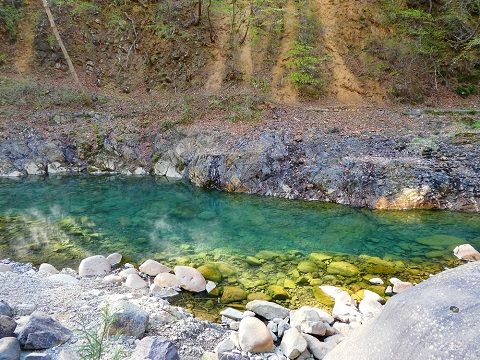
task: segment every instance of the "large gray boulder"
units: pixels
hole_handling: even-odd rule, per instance
[[[122,300],[115,303],[111,308],[111,312],[113,319],[112,323],[109,329],[110,334],[131,336],[139,338],[142,338],[147,328],[149,318],[148,313],[139,307],[125,300]]]
[[[0,360],[19,360],[20,358],[20,345],[17,339],[13,337],[7,337],[0,339]]]
[[[474,360],[480,359],[480,343],[478,339],[480,332],[480,262],[475,262],[445,271],[398,295],[389,300],[380,315],[351,334],[325,357],[325,360],[349,360],[353,358],[357,360],[420,360],[429,359]]]
[[[9,337],[15,336],[14,335],[14,331],[17,325],[15,321],[11,318],[7,316],[3,315],[0,315],[0,338]]]
[[[13,315],[13,310],[4,300],[0,300],[0,315],[9,316],[7,317],[12,317]]]
[[[64,343],[69,340],[72,335],[72,332],[50,316],[39,312],[33,313],[28,321],[18,335],[18,339],[22,347],[27,350],[40,350],[52,348],[54,346]]]

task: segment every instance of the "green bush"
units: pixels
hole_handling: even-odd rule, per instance
[[[17,31],[18,23],[22,17],[22,13],[20,8],[3,0],[0,0],[0,29],[4,28],[9,37],[10,41],[15,42],[17,37]]]
[[[478,89],[476,85],[472,84],[468,85],[462,86],[458,86],[455,90],[455,92],[459,95],[463,97],[467,97],[471,95],[477,95],[478,93]]]

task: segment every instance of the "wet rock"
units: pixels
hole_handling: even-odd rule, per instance
[[[0,315],[8,316],[9,317],[13,317],[13,310],[4,300],[0,300]]]
[[[318,267],[314,262],[310,261],[302,261],[297,265],[297,269],[302,273],[312,273],[316,271],[317,271]]]
[[[273,299],[278,300],[285,300],[289,298],[290,297],[288,293],[285,289],[285,288],[279,285],[270,285],[269,287],[268,285],[268,290]]]
[[[289,314],[290,310],[278,304],[262,300],[255,300],[247,303],[246,306],[247,309],[264,318],[268,320],[272,320],[275,318],[286,318]]]
[[[155,276],[161,273],[168,273],[172,270],[170,268],[154,260],[150,259],[149,259],[140,265],[139,270],[144,273],[150,276]]]
[[[14,332],[17,325],[15,321],[10,317],[4,315],[0,315],[0,338],[9,337],[10,337],[14,336]]]
[[[332,256],[324,253],[310,253],[308,257],[309,257],[309,259],[317,263],[323,263],[327,260],[332,259]]]
[[[139,341],[135,349],[130,358],[130,360],[179,360],[180,358],[177,349],[173,343],[167,339],[159,336],[148,336]]]
[[[368,281],[372,284],[379,285],[383,285],[384,283],[384,281],[380,278],[372,278]]]
[[[147,328],[149,316],[148,313],[139,307],[127,301],[124,300],[114,303],[110,310],[113,320],[108,332],[113,335],[121,335],[132,336],[138,338],[142,338]]]
[[[254,266],[261,266],[263,262],[259,259],[253,256],[247,256],[245,260],[247,263],[248,264]]]
[[[96,255],[84,259],[81,261],[78,272],[80,276],[103,276],[107,274],[111,271],[111,267],[110,263],[104,256],[100,255]]]
[[[195,292],[201,292],[205,290],[206,286],[206,281],[202,274],[199,271],[192,267],[184,266],[175,266],[174,271],[175,275],[179,278],[182,288],[188,291]]]
[[[149,284],[137,274],[133,273],[128,275],[125,282],[125,286],[134,289],[139,289],[146,288]]]
[[[52,348],[54,346],[64,343],[69,340],[72,335],[72,332],[57,321],[51,317],[42,313],[37,312],[33,313],[28,321],[18,335],[18,339],[22,347],[27,350],[40,350]]]
[[[312,287],[313,294],[315,298],[319,303],[324,305],[327,306],[332,306],[334,305],[334,301],[332,297],[327,294],[318,286],[313,286],[315,287]]]
[[[52,265],[47,263],[43,263],[39,266],[39,270],[37,271],[49,274],[57,274],[60,272]]]
[[[159,273],[154,279],[154,284],[160,287],[179,289],[181,285],[181,281],[178,279],[176,275],[168,273]]]
[[[307,348],[307,342],[299,331],[295,328],[291,328],[286,330],[281,341],[280,348],[285,355],[286,355],[288,359],[295,359],[299,357]]]
[[[240,322],[238,337],[239,337],[239,344],[242,350],[247,352],[256,353],[268,352],[272,351],[274,347],[273,343],[273,339],[270,332],[264,323],[260,320],[256,318],[252,317],[245,317]]]
[[[246,291],[239,287],[229,286],[225,286],[223,290],[223,293],[221,298],[221,302],[224,303],[228,303],[240,301],[247,299],[247,295]]]
[[[456,247],[453,251],[454,254],[458,259],[470,261],[480,261],[480,252],[477,251],[472,245],[468,244],[464,244]]]
[[[262,292],[255,292],[253,293],[249,293],[247,297],[248,302],[249,301],[260,300],[265,301],[269,301],[272,299],[271,296]]]
[[[120,264],[122,259],[122,255],[119,253],[113,253],[109,255],[108,254],[107,259],[108,261],[112,267],[116,266]]]
[[[3,337],[5,338],[0,338],[0,360],[20,360],[20,352],[21,350],[19,341],[14,337]]]
[[[354,265],[347,262],[341,261],[334,261],[329,264],[327,268],[327,272],[328,274],[339,275],[343,276],[348,277],[354,276],[359,274],[359,269]]]

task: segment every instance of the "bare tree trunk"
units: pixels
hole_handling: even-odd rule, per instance
[[[77,74],[70,57],[67,51],[59,33],[54,21],[53,16],[49,7],[47,0],[42,0],[43,5],[51,26],[52,30],[65,58],[70,72],[78,89],[84,92],[83,86],[80,82]]]

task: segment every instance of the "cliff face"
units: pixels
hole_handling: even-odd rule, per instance
[[[275,0],[270,1],[222,0],[112,1],[94,0],[56,0],[49,2],[59,30],[82,81],[92,91],[190,94],[199,91],[216,92],[232,86],[246,88],[269,96],[276,101],[290,103],[322,99],[345,104],[384,103],[388,100],[418,102],[431,95],[475,96],[480,78],[479,9],[471,2],[438,1],[429,6],[425,1],[411,1]],[[3,73],[15,76],[35,76],[57,80],[68,79],[67,67],[39,0],[5,0],[0,5],[0,65]]]
[[[326,201],[379,209],[446,209],[480,212],[480,151],[478,134],[452,137],[439,136],[429,143],[411,135],[386,136],[382,135],[354,135],[328,134],[318,129],[302,134],[290,131],[276,130],[245,133],[241,136],[218,132],[184,129],[157,136],[149,140],[136,137],[115,136],[112,131],[101,140],[97,151],[86,147],[80,139],[64,138],[54,133],[43,133],[31,129],[5,135],[0,142],[0,176],[39,175],[82,172],[99,174],[158,175],[185,179],[198,186],[236,192],[292,198]]]

